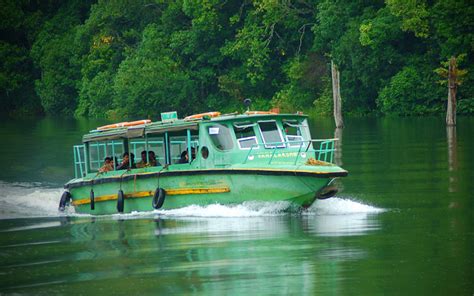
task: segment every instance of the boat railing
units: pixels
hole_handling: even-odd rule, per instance
[[[74,164],[75,174],[75,178],[83,177],[85,175],[86,169],[85,149],[85,145],[81,144],[83,145],[75,145],[73,146]]]
[[[278,152],[297,152],[294,154],[290,154],[295,158],[289,157],[287,162],[292,162],[295,166],[300,158],[305,158],[309,152],[314,153],[314,159],[330,163],[333,163],[335,147],[335,142],[339,139],[334,138],[332,139],[317,139],[298,141],[290,141],[266,143],[256,143],[251,146],[243,162],[245,164],[249,160],[254,159],[256,155],[262,153],[259,148],[263,147],[266,149],[271,149],[273,150],[270,157],[269,156],[268,164],[272,164],[273,161]]]
[[[122,141],[109,141],[104,143],[96,142],[91,142],[89,145],[89,150],[90,156],[86,154],[85,144],[77,145],[73,146],[74,164],[75,177],[78,178],[86,175],[86,163],[89,162],[90,169],[93,171],[97,170],[101,167],[106,156],[112,156],[119,164],[122,160],[122,155],[124,150]],[[148,146],[148,150],[156,150],[163,149],[164,142],[160,140],[140,140],[130,142],[129,147],[131,152],[138,158],[142,150],[147,150],[144,148]],[[176,153],[171,156],[172,161],[177,162],[180,158],[180,153],[187,148],[185,140],[174,140],[169,142]],[[165,163],[164,152],[156,152],[156,158],[161,163]],[[198,147],[198,141],[191,141],[191,147]]]

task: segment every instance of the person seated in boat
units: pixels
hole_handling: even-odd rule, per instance
[[[186,150],[181,153],[179,162],[177,163],[183,164],[181,163],[186,163],[190,162],[189,159],[188,151]],[[194,147],[192,147],[191,150],[192,159],[191,161],[195,159],[196,157],[196,151]]]
[[[117,168],[117,170],[127,170],[136,167],[134,161],[134,154],[132,153],[130,153],[130,158],[128,152],[126,152],[123,154],[123,158],[121,163]]]
[[[178,162],[180,164],[188,163],[189,161],[188,151],[186,150],[181,153],[180,158]]]
[[[149,166],[148,162],[147,161],[147,153],[145,150],[141,152],[141,159],[136,165],[137,168],[143,168]]]
[[[113,166],[112,157],[107,157],[104,159],[104,163],[103,165],[99,170],[100,173],[105,172],[112,171],[114,169]]]
[[[161,166],[161,165],[157,160],[155,154],[155,152],[154,151],[150,151],[148,152],[149,162],[149,166]]]

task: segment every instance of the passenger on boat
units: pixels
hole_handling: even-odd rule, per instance
[[[157,161],[154,151],[150,151],[148,152],[149,160],[149,165],[152,166],[161,166],[161,164]]]
[[[189,158],[188,151],[186,150],[181,153],[180,159],[178,163],[180,164],[184,163],[188,163],[189,162]],[[193,147],[191,148],[192,160],[194,160],[196,156],[195,148]]]
[[[180,164],[188,163],[189,160],[188,151],[186,150],[181,153],[180,158],[178,162]]]
[[[112,157],[107,157],[104,159],[104,163],[103,165],[99,170],[99,172],[106,172],[111,171],[113,170],[113,166]]]
[[[147,162],[147,153],[145,150],[141,152],[141,159],[136,165],[137,168],[141,168],[149,166],[149,164]]]
[[[130,159],[129,157],[129,153],[127,152],[126,151],[123,155],[122,163],[117,167],[117,170],[124,170],[132,168],[136,168],[134,161],[134,154],[132,153],[130,153]],[[130,165],[131,162],[131,167]]]

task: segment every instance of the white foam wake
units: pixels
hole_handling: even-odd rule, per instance
[[[59,216],[58,205],[61,194],[63,190],[60,188],[47,188],[38,183],[7,183],[0,180],[0,219],[31,217],[42,217]]]
[[[253,201],[249,202],[245,202],[241,204],[233,205],[225,205],[215,204],[204,206],[193,205],[182,208],[170,210],[158,210],[154,212],[163,216],[176,217],[245,217],[268,216],[283,215],[291,205],[287,202],[262,202]]]
[[[383,212],[386,210],[379,208],[375,207],[348,199],[334,197],[329,199],[323,200],[318,200],[309,208],[302,214],[309,215],[341,215],[364,214],[374,214]]]

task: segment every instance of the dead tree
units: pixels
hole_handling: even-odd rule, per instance
[[[452,56],[449,62],[448,75],[448,99],[446,119],[446,123],[448,126],[452,126],[456,125],[456,95],[457,89],[456,76],[457,72],[456,65],[456,58]]]
[[[447,126],[456,126],[456,101],[457,87],[462,84],[463,78],[467,73],[467,70],[462,70],[458,68],[458,63],[462,62],[466,55],[462,54],[457,57],[452,56],[447,62],[441,62],[442,66],[434,71],[439,74],[444,79],[439,82],[442,84],[447,84],[448,88],[448,100],[447,107],[446,122]]]
[[[334,107],[333,107],[335,123],[336,124],[336,128],[343,128],[344,126],[342,115],[342,100],[340,94],[340,75],[339,71],[333,61],[331,59],[331,67],[332,81],[333,99],[333,103]]]

